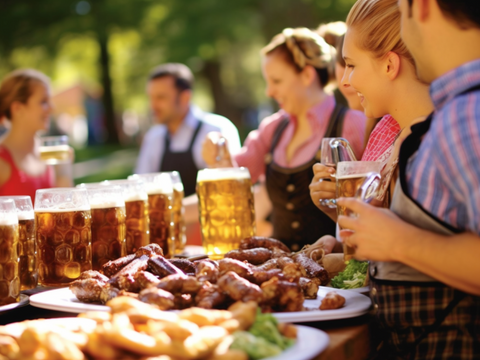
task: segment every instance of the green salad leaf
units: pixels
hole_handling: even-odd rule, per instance
[[[233,334],[234,339],[230,347],[232,349],[242,350],[242,351],[246,352],[251,360],[257,360],[278,355],[284,350],[295,343],[295,339],[290,339],[282,335],[278,329],[278,323],[276,318],[271,314],[262,314],[260,309],[257,309],[257,313],[255,322],[248,331],[238,331]]]
[[[278,355],[282,352],[282,349],[276,345],[271,343],[264,338],[260,337],[254,335],[249,332],[243,331],[238,331],[233,334],[234,339],[229,348],[233,349],[241,350],[247,353],[250,359],[257,360]]]
[[[349,289],[358,288],[362,287],[365,281],[367,275],[368,267],[368,262],[363,262],[353,259],[348,261],[345,270],[341,272],[331,280],[332,287],[342,289]]]

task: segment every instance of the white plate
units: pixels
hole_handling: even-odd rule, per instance
[[[299,312],[273,313],[280,322],[308,322],[317,321],[334,320],[355,317],[363,314],[367,312],[371,304],[370,299],[366,296],[347,290],[333,289],[329,287],[320,287],[317,299],[313,300],[305,300],[304,305],[309,310]],[[91,311],[109,311],[109,307],[103,305],[83,303],[78,300],[68,287],[47,291],[30,296],[30,304],[36,307],[53,310],[76,313]],[[329,291],[335,291],[346,299],[345,305],[342,308],[333,310],[318,310],[322,299]]]
[[[324,351],[327,347],[329,343],[329,338],[326,333],[318,329],[305,326],[297,326],[297,340],[295,344],[277,356],[264,359],[265,360],[309,360]],[[48,319],[34,320],[26,322],[8,324],[8,325],[0,327],[0,334],[7,334],[16,338],[22,334],[27,324],[39,323],[37,324],[47,323],[54,326],[72,331],[82,331],[91,332],[95,328],[97,323],[94,320],[86,318],[56,318],[54,319]]]
[[[320,287],[318,293],[317,299],[304,301],[304,306],[308,311],[295,312],[273,313],[280,322],[303,322],[322,321],[344,319],[359,316],[367,313],[371,305],[371,301],[369,297],[352,291],[339,289],[334,289],[330,287]],[[319,308],[321,301],[327,293],[333,291],[334,291],[345,298],[345,304],[342,308],[331,310],[319,310]]]
[[[14,303],[9,304],[2,306],[0,306],[0,313],[24,306],[28,305],[29,301],[29,297],[28,296],[24,294],[20,294],[19,301]]]
[[[78,300],[68,287],[41,292],[30,296],[30,304],[33,306],[45,309],[76,313],[91,311],[110,311],[109,307],[104,305],[84,303]]]
[[[365,286],[363,287],[351,289],[343,289],[345,290],[352,291],[363,294],[368,294],[370,290],[370,288],[369,286]]]
[[[309,360],[324,351],[327,347],[329,343],[329,337],[324,331],[314,328],[306,326],[297,325],[297,340],[294,345],[275,357],[270,357],[262,360]]]

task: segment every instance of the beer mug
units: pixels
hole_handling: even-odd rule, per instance
[[[175,253],[178,254],[182,252],[185,247],[187,239],[186,236],[186,231],[184,210],[183,203],[184,193],[184,189],[182,181],[179,172],[175,171],[169,173],[172,181],[173,189],[173,202],[172,206],[173,216],[174,236],[175,246]]]
[[[372,173],[379,177],[382,166],[381,162],[344,161],[337,164],[336,181],[336,198],[345,197],[355,197],[358,190],[362,188],[362,187],[368,179],[372,179]],[[349,246],[344,243],[343,246],[345,261],[350,260],[355,253],[355,249]],[[350,214],[344,206],[337,206],[337,212],[338,216],[343,215],[350,216]]]
[[[34,210],[35,214],[35,234],[37,241],[38,267],[38,283],[43,286],[66,286],[78,278],[83,271],[92,270],[91,237],[91,214],[87,191],[81,188],[53,188],[49,189],[41,189],[36,191]]]
[[[168,258],[173,256],[175,252],[175,239],[173,209],[173,184],[169,173],[164,172],[162,173],[138,174],[129,176],[128,179],[140,179],[144,181],[145,189],[148,195],[149,228],[150,230],[150,243],[157,243],[163,250],[164,256]]]
[[[37,249],[35,237],[35,224],[33,207],[30,196],[5,196],[0,198],[1,199],[11,199],[14,201],[18,217],[19,233],[18,247],[19,265],[20,290],[34,289],[38,283],[37,258]]]
[[[61,136],[48,136],[40,138],[41,143],[39,148],[40,154],[40,159],[44,161],[46,164],[51,165],[66,164],[71,163],[71,153],[73,149],[68,145],[68,136],[65,135]]]
[[[338,138],[323,138],[321,148],[321,163],[326,166],[332,167],[336,170],[338,162],[349,161],[356,161],[356,158],[352,149],[347,139],[336,137]],[[336,199],[320,199],[320,203],[322,206],[326,206],[330,208],[336,208]],[[335,175],[331,175],[334,179]]]
[[[126,255],[126,231],[125,224],[126,218],[125,203],[122,189],[117,186],[108,186],[100,185],[97,187],[87,187],[88,198],[91,210],[92,262],[92,266],[93,270],[100,270],[103,264],[111,260],[115,260]]]
[[[197,177],[197,193],[199,201],[199,211],[203,244],[205,251],[211,258],[216,259],[222,258],[224,254],[231,250],[238,249],[241,239],[255,235],[255,216],[253,191],[249,171],[245,168],[217,168],[199,170]]]
[[[0,200],[0,266],[2,270],[0,273],[0,305],[4,305],[16,302],[20,293],[20,281],[18,271],[19,266],[18,251],[18,240],[19,236],[18,219],[15,204],[12,199],[2,198]]]
[[[118,186],[122,188],[125,202],[126,224],[126,254],[134,254],[140,247],[150,244],[149,231],[148,202],[148,196],[144,188],[143,181],[130,179],[132,180],[107,180],[101,183],[103,186]]]

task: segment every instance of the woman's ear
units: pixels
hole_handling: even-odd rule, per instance
[[[401,60],[400,56],[396,53],[392,51],[391,51],[386,54],[385,59],[384,67],[385,73],[390,80],[395,80],[398,76],[400,72],[401,64]]]
[[[305,86],[310,86],[316,79],[317,75],[316,71],[314,67],[310,65],[306,65],[303,69],[300,74],[302,81]]]
[[[23,109],[25,105],[22,103],[18,101],[13,101],[10,106],[10,117],[13,118]],[[10,120],[12,120],[11,118]]]

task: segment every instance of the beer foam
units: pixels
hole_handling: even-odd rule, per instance
[[[73,204],[68,204],[72,206],[67,207],[66,208],[64,204],[59,204],[61,205],[54,206],[48,207],[50,208],[35,209],[34,213],[58,213],[69,212],[86,211],[90,211],[90,206],[88,206],[74,207]]]
[[[141,201],[145,201],[148,200],[148,197],[146,193],[144,194],[125,194],[124,197],[125,202]]]
[[[350,179],[355,178],[365,178],[371,173],[369,172],[366,173],[356,174],[343,175],[339,176],[338,173],[336,177],[337,179],[338,180]]]
[[[16,225],[18,224],[18,219],[17,214],[13,213],[10,213],[0,212],[0,224],[1,226]]]
[[[231,180],[243,180],[250,179],[250,174],[247,168],[218,168],[216,169],[204,169],[198,172],[197,177],[197,182],[206,181]]]
[[[149,183],[145,184],[145,189],[148,195],[161,194],[173,194],[173,188],[171,183],[170,183],[151,182],[153,183]]]
[[[18,220],[29,220],[34,219],[34,214],[33,210],[29,210],[31,211],[17,211],[17,214]]]
[[[91,209],[103,209],[107,208],[124,207],[124,203],[123,198],[121,200],[115,201],[109,201],[95,202],[90,204]]]

